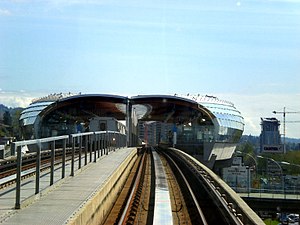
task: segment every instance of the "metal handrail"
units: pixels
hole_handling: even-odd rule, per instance
[[[195,165],[201,169],[201,176],[204,177],[206,181],[210,184],[209,186],[213,192],[218,193],[216,196],[221,199],[242,222],[244,224],[254,224],[252,225],[264,224],[257,214],[248,206],[240,196],[236,193],[219,177],[207,167],[201,163],[191,156],[184,152],[174,148],[169,148],[173,151],[176,152],[192,162]]]
[[[79,133],[67,135],[38,139],[13,142],[11,146],[11,152],[17,154],[17,163],[16,186],[16,193],[15,208],[20,210],[21,206],[21,184],[22,162],[22,146],[29,145],[37,145],[36,156],[36,170],[35,195],[39,194],[40,190],[40,182],[41,160],[42,143],[48,143],[51,145],[50,152],[51,150],[50,182],[50,186],[54,184],[54,169],[56,146],[55,142],[59,141],[63,141],[62,148],[62,172],[61,179],[65,179],[66,159],[66,147],[67,143],[71,143],[71,171],[70,176],[75,176],[75,149],[78,148],[79,149],[78,158],[78,169],[82,168],[81,167],[81,160],[82,158],[81,153],[83,149],[83,145],[84,143],[85,165],[89,164],[88,163],[88,152],[90,152],[90,162],[97,162],[97,152],[99,157],[104,155],[117,148],[126,147],[126,135],[113,131],[98,131],[94,132]],[[94,151],[94,160],[92,160],[92,154]]]

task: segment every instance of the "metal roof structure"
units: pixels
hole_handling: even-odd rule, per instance
[[[126,120],[127,130],[127,134],[131,133],[137,141],[138,130],[137,127],[139,121],[157,121],[167,124],[172,124],[174,130],[178,129],[178,141],[177,145],[183,148],[189,146],[204,155],[204,160],[209,160],[215,155],[217,160],[230,159],[239,140],[244,130],[244,120],[241,114],[235,107],[233,103],[219,99],[213,96],[189,95],[184,96],[174,95],[139,95],[130,97],[126,97],[117,95],[99,94],[87,94],[67,95],[59,94],[41,98],[28,106],[21,114],[20,121],[23,128],[25,138],[29,138],[33,137],[37,138],[76,133],[76,127],[78,123],[86,125],[90,123],[93,118],[114,118],[119,121]]]
[[[177,123],[183,123],[196,117],[202,116],[205,120],[212,120],[216,118],[221,126],[230,127],[243,130],[244,123],[243,118],[238,110],[237,111],[233,104],[223,101],[217,101],[215,97],[196,98],[192,95],[189,99],[187,95],[185,97],[166,95],[140,95],[129,98],[124,96],[100,94],[81,94],[55,100],[57,101],[38,101],[31,104],[22,113],[20,119],[24,126],[34,124],[36,120],[37,116],[43,118],[52,113],[55,112],[62,115],[68,115],[72,117],[90,118],[92,116],[111,116],[119,120],[125,120],[126,114],[126,107],[128,100],[129,100],[138,116],[138,119],[146,121],[157,121]]]
[[[188,122],[192,118],[205,115],[204,110],[199,107],[199,104],[195,101],[181,97],[165,95],[141,95],[135,96],[130,98],[130,101],[133,106],[144,106],[147,110],[141,120],[148,121],[158,121],[170,123],[181,123]]]
[[[34,102],[27,107],[21,114],[20,120],[21,120],[23,126],[30,125],[34,124],[38,116],[42,119],[54,113],[67,116],[70,118],[89,118],[95,116],[112,116],[119,120],[124,120],[126,116],[126,111],[127,97],[119,96],[115,95],[95,94],[91,94],[87,95],[76,95],[69,97],[53,100],[46,99],[41,101]]]

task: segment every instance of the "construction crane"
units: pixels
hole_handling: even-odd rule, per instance
[[[283,145],[284,155],[286,152],[285,140],[286,136],[286,127],[285,127],[287,122],[300,122],[300,121],[286,121],[286,114],[289,113],[289,114],[292,113],[300,113],[300,111],[286,111],[286,106],[285,108],[284,106],[283,111],[273,111],[274,114],[283,114],[283,131],[284,129],[283,134]]]

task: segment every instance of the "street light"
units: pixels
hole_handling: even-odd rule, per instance
[[[284,193],[285,193],[284,188],[284,183],[283,174],[283,170],[279,163],[272,158],[266,157],[259,155],[257,155],[257,158],[265,159],[269,160],[273,162],[279,167],[281,174],[281,185],[283,188]]]
[[[291,163],[284,161],[279,162],[280,164],[289,165],[293,166],[298,167],[300,168],[300,165]]]
[[[256,178],[256,169],[258,164],[257,161],[251,154],[242,152],[240,151],[236,151],[237,154],[242,154],[247,155],[251,158],[252,158],[255,164],[255,180]],[[248,170],[247,175],[248,185],[247,183],[248,189],[248,197],[249,197],[251,182],[250,169],[248,166],[247,170]]]
[[[285,165],[294,166],[300,168],[300,165],[292,163],[286,162],[287,161],[282,161],[278,163]],[[294,182],[294,194],[296,189],[296,184]],[[292,178],[295,179],[297,178]]]
[[[240,151],[236,151],[236,153],[241,154],[247,155],[248,156],[253,159],[253,160],[255,164],[255,169],[256,169],[258,164],[257,161],[251,154],[242,152]]]

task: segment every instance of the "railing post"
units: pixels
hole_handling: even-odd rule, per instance
[[[110,141],[109,143],[110,137],[110,135],[107,131],[107,155],[110,151]]]
[[[81,157],[82,145],[82,136],[79,136],[79,153],[77,154],[79,154],[78,169],[82,168],[81,167],[81,161],[82,155]]]
[[[88,146],[88,136],[86,135],[84,136],[85,142],[85,165],[87,165],[87,160]]]
[[[42,148],[41,142],[42,141],[38,140],[37,145],[38,145],[36,157],[36,179],[35,190],[35,194],[38,194],[39,193],[40,185],[40,175],[41,159],[41,146]]]
[[[124,147],[123,146],[123,136],[124,135],[120,134],[120,148]]]
[[[66,139],[63,140],[63,144],[62,159],[62,180],[65,176],[65,172],[66,160]]]
[[[103,146],[104,140],[102,132],[100,135],[100,147],[101,157],[103,154]]]
[[[113,133],[110,133],[109,136],[109,142],[110,148],[110,152],[113,151]]]
[[[108,151],[107,148],[108,150],[108,146],[107,139],[108,141],[107,135],[108,137],[108,133],[107,130],[104,136],[104,154],[107,155],[108,155]]]
[[[50,181],[50,186],[53,185],[54,181],[54,171],[55,155],[55,141],[52,141],[51,144],[51,166]]]
[[[98,154],[98,158],[100,158],[100,140],[101,142],[100,138],[100,134],[97,134],[97,148]]]
[[[17,166],[16,183],[16,194],[15,209],[20,209],[21,190],[21,179],[22,163],[21,146],[16,147],[15,143],[12,143],[12,148],[17,154]]]
[[[109,144],[110,148],[109,146],[109,152],[113,151],[112,150],[112,133],[109,133]]]
[[[89,143],[90,157],[90,162],[92,162],[92,158],[93,146],[92,139],[92,135],[89,135]]]
[[[11,153],[10,154],[11,154],[11,156],[14,156],[16,154],[16,147],[14,143],[11,144]],[[6,154],[4,153],[4,154]],[[4,156],[5,156],[5,155]]]
[[[107,152],[107,134],[108,136],[107,131],[104,135],[104,153],[106,156]]]
[[[107,133],[107,156],[110,151],[110,144],[109,139],[110,141],[110,136],[108,132]]]
[[[97,146],[96,144],[97,142],[96,135],[94,132],[93,137],[93,141],[94,155],[94,162],[98,161],[97,160],[97,148],[96,150]]]
[[[115,136],[115,148],[118,149],[119,147],[118,148],[119,144],[119,133],[116,133]]]
[[[113,135],[114,139],[113,137],[113,149],[115,152],[116,148],[116,144],[117,142],[116,138],[116,134],[114,131]]]
[[[72,143],[72,147],[71,162],[71,174],[69,175],[74,176],[74,165],[75,161],[74,163],[75,159],[75,141],[73,136],[71,139]]]

